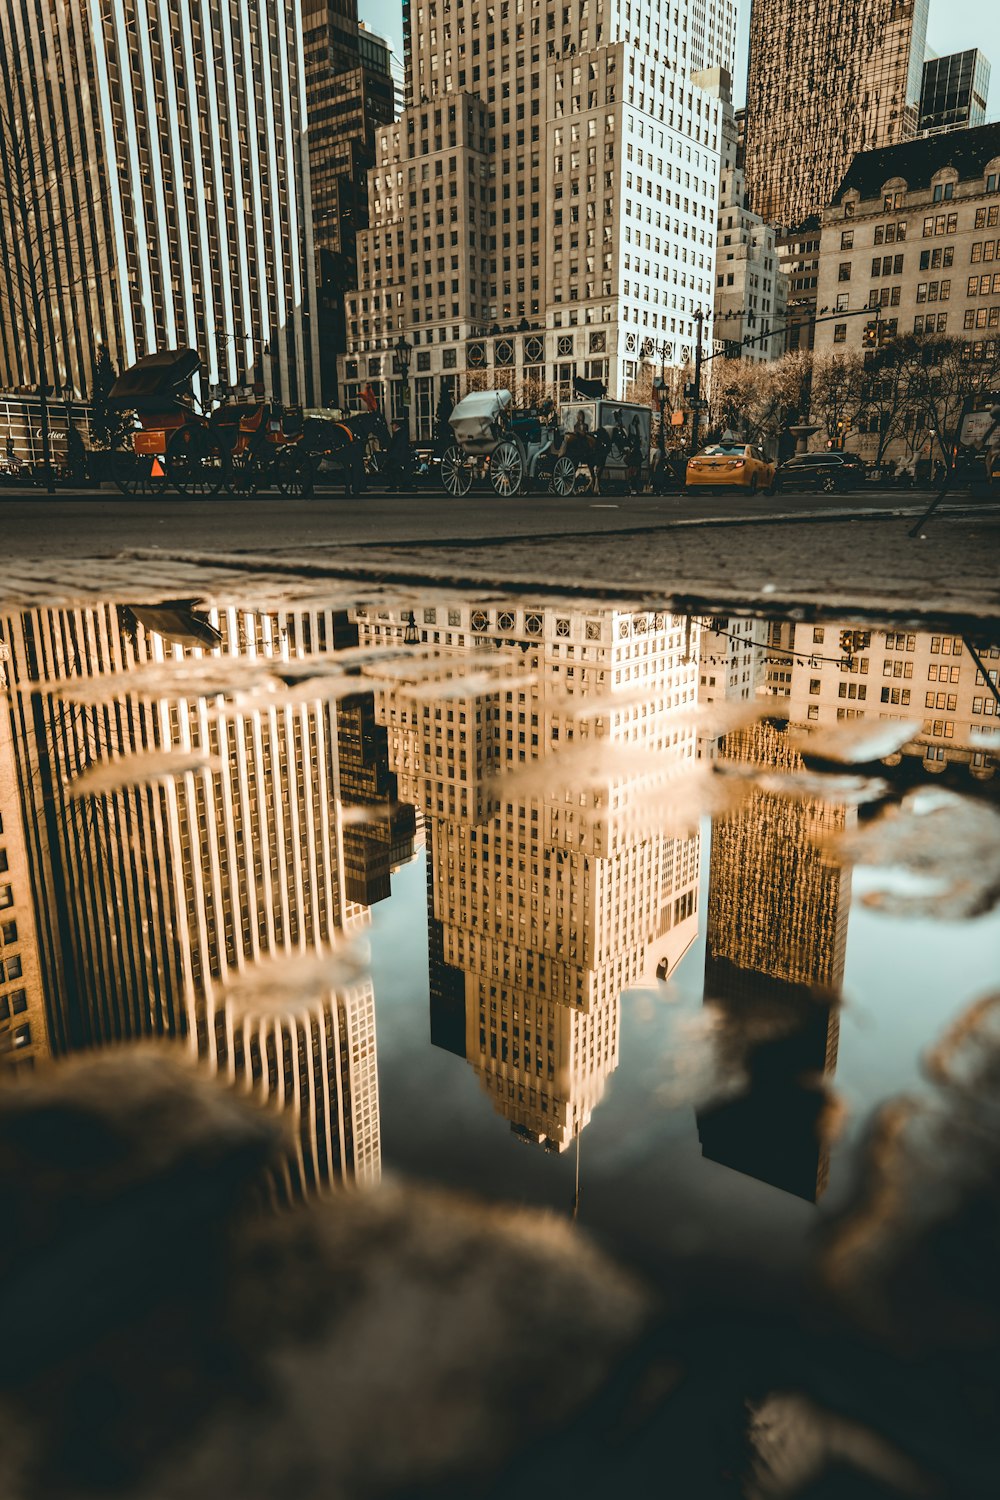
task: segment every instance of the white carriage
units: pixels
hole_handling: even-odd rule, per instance
[[[536,484],[557,488],[555,471],[562,462],[550,452],[558,441],[555,427],[533,413],[516,414],[510,391],[504,390],[469,393],[456,405],[449,419],[455,441],[444,453],[441,464],[442,480],[448,493],[458,498],[468,493],[474,482],[488,477],[495,494],[507,499]]]

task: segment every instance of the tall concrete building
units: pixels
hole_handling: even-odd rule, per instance
[[[824,1127],[825,1094],[820,1080],[835,1069],[839,1036],[839,998],[844,972],[850,892],[850,873],[820,846],[855,817],[854,810],[812,799],[789,799],[754,787],[734,814],[712,821],[704,999],[718,1014],[720,1060],[736,1075],[746,1072],[746,1087],[734,1097],[698,1111],[699,1136],[704,1157],[809,1201],[816,1201],[827,1185],[828,1159]],[[751,772],[795,771],[803,765],[782,731],[763,721],[723,742],[724,757]]]
[[[924,62],[917,131],[921,134],[978,127],[986,123],[986,105],[989,92],[991,69],[988,59],[976,48],[961,52],[928,59]]]
[[[432,1040],[469,1061],[497,1110],[520,1138],[561,1153],[585,1128],[618,1061],[620,995],[629,985],[674,973],[696,937],[700,840],[649,831],[657,819],[642,799],[657,796],[657,779],[694,763],[697,629],[677,616],[642,612],[460,605],[423,610],[423,637],[441,653],[441,680],[379,697],[402,787],[412,784],[425,814],[427,838]],[[398,642],[403,628],[397,612],[358,610],[360,637],[374,644]],[[574,752],[604,751],[604,766],[575,770]],[[650,753],[648,773],[628,759]]]
[[[313,228],[317,260],[317,296],[322,395],[332,405],[336,391],[336,355],[345,348],[344,296],[357,285],[357,232],[368,225],[367,176],[374,162],[376,130],[395,119],[395,90],[387,42],[359,24],[356,0],[303,0],[302,15]]]
[[[342,785],[336,703],[289,693],[286,702],[228,702],[197,690],[197,672],[211,668],[215,683],[256,664],[263,670],[325,655],[353,636],[343,615],[330,610],[216,611],[196,623],[208,644],[146,612],[105,604],[78,609],[37,610],[3,617],[0,632],[10,656],[0,741],[0,787],[6,791],[4,817],[20,816],[18,883],[0,875],[0,900],[9,882],[18,943],[33,939],[37,985],[27,995],[28,1040],[14,1039],[13,1057],[153,1038],[182,1042],[233,1084],[286,1110],[295,1126],[285,1185],[292,1194],[378,1178],[380,1158],[374,995],[370,979],[332,967],[345,939],[368,922],[344,853],[345,799],[363,796],[356,773]],[[142,778],[142,757],[185,756],[190,769]],[[89,792],[74,784],[82,772],[107,769],[106,786]],[[115,773],[115,760],[138,757],[139,783]],[[392,793],[387,766],[366,800]],[[281,988],[298,964],[302,978],[286,1002]],[[173,674],[189,668],[195,675],[184,683]],[[145,686],[130,687],[135,673],[145,673]],[[7,951],[6,907],[0,921]]]
[[[735,47],[733,0],[708,7],[686,0],[666,11],[638,3],[477,0],[458,11],[428,0],[404,7],[407,107],[398,124],[380,131],[369,186],[370,228],[359,235],[359,292],[348,297],[348,347],[341,369],[348,402],[369,381],[392,412],[402,409],[403,371],[391,351],[402,337],[414,349],[408,366],[416,433],[426,438],[442,387],[456,396],[471,388],[506,386],[529,399],[546,391],[568,400],[577,377],[597,381],[618,397],[663,344],[670,364],[683,363],[693,352],[696,310],[711,310],[722,105],[693,82],[693,72],[718,66],[732,70]]]
[[[754,0],[751,11],[745,159],[749,207],[768,221],[791,230],[822,209],[833,196],[855,153],[911,139],[916,131],[925,47],[929,0],[849,0],[849,4],[833,6],[824,0],[805,11],[790,0]]]
[[[731,78],[722,70],[716,70],[717,87],[722,107],[721,155],[716,244],[714,310],[714,337],[716,350],[753,362],[765,362],[785,352],[785,335],[782,330],[764,338],[771,329],[783,330],[787,300],[788,277],[780,263],[776,229],[748,209],[739,126],[732,104]],[[709,74],[697,76],[708,84]]]
[[[0,192],[0,386],[37,386],[43,356],[47,384],[77,398],[89,393],[96,351],[105,344],[119,369],[154,350],[190,346],[202,355],[205,391],[257,388],[285,399],[312,402],[316,395],[318,354],[301,27],[295,0],[262,0],[261,5],[215,0],[194,7],[176,0],[130,8],[107,0],[65,0],[57,6],[0,9],[0,85],[5,103],[0,155],[4,168]]]

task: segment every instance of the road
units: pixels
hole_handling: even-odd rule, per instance
[[[152,499],[128,499],[108,489],[80,494],[0,491],[0,551],[7,558],[46,559],[108,556],[119,551],[153,547],[196,549],[204,553],[266,552],[276,556],[337,543],[374,546],[525,539],[546,536],[591,536],[696,522],[768,521],[778,518],[862,516],[890,512],[918,514],[930,497],[922,492],[862,491],[842,496],[780,493],[776,496],[584,496],[567,499],[535,494],[501,502],[492,493],[472,494],[459,501],[433,491],[400,496],[373,492],[359,499],[346,498],[339,492],[321,492],[306,501],[271,495],[245,498],[186,499],[170,492]],[[959,494],[949,503],[976,512],[994,505]]]

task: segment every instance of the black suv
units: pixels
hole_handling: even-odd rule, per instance
[[[839,452],[816,452],[796,455],[785,461],[777,470],[775,482],[777,488],[789,490],[819,490],[826,493],[841,492],[858,488],[865,483],[866,467],[864,461],[855,454]]]

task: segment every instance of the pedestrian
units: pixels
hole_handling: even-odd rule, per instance
[[[642,446],[640,435],[637,431],[633,431],[629,440],[625,455],[627,489],[630,495],[640,494],[642,490],[642,465],[643,461]]]
[[[397,419],[392,422],[392,435],[386,458],[386,472],[389,490],[398,493],[407,488],[411,477],[411,457],[408,433],[402,422]]]

